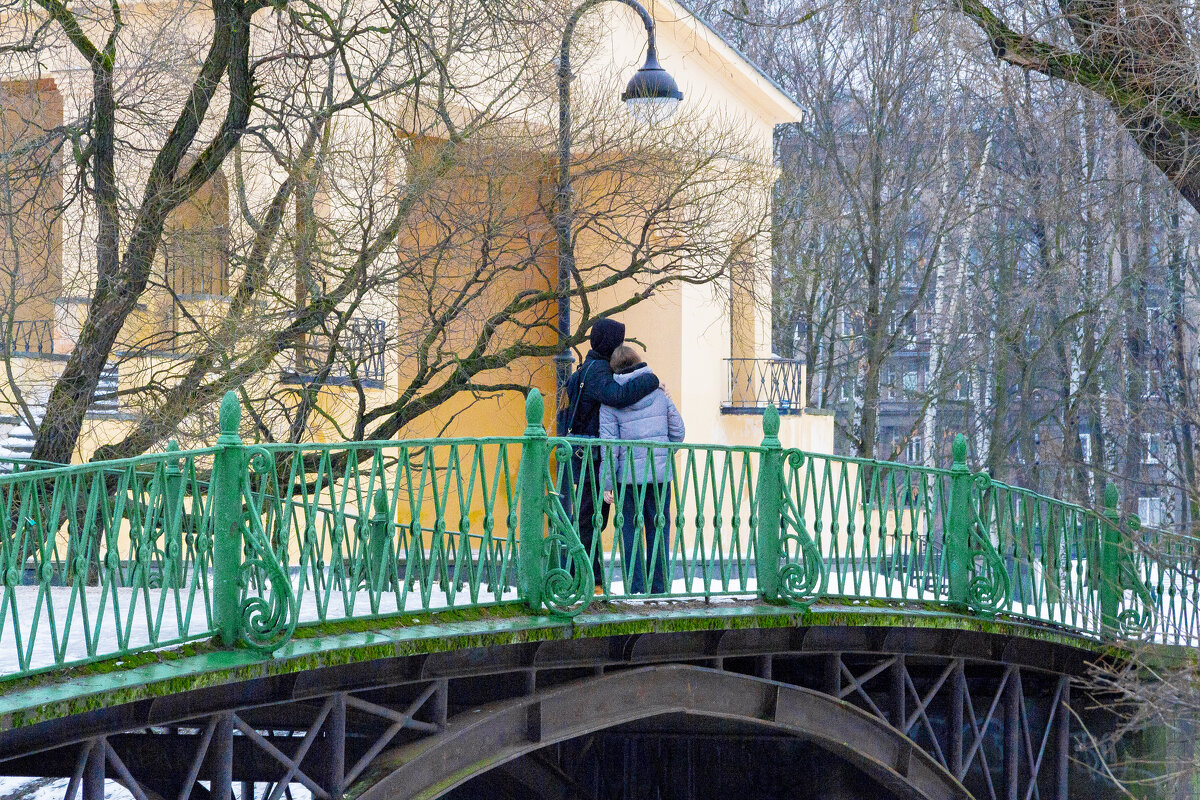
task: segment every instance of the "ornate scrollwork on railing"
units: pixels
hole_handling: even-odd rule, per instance
[[[1123,637],[1137,639],[1145,636],[1150,629],[1153,622],[1153,611],[1156,604],[1152,593],[1138,574],[1132,562],[1133,553],[1123,546],[1118,556],[1118,583],[1123,595],[1126,590],[1132,591],[1134,604],[1117,613],[1117,625],[1119,633]],[[1141,530],[1141,519],[1135,514],[1130,513],[1126,516],[1125,525],[1132,533]]]
[[[785,558],[794,551],[800,560],[788,560],[780,570],[780,597],[789,603],[807,608],[824,594],[827,583],[827,569],[819,549],[807,530],[804,519],[788,486],[801,485],[799,480],[788,481],[784,480],[780,482],[783,488],[782,525],[780,549]],[[804,454],[795,448],[783,452],[784,468],[796,473],[803,467]]]
[[[1119,632],[1125,638],[1139,639],[1147,634],[1153,621],[1153,614],[1149,607],[1144,605],[1136,608],[1129,608],[1120,612],[1117,616]]]
[[[543,601],[552,613],[570,617],[577,615],[587,608],[593,596],[594,575],[590,557],[563,505],[552,477],[552,472],[547,462],[547,476],[545,512],[551,530],[543,542],[550,565],[543,577]],[[570,465],[571,446],[562,440],[551,440],[547,453],[556,454],[560,465]],[[558,557],[564,550],[569,566],[564,566]]]
[[[971,560],[972,577],[968,585],[968,604],[977,611],[993,614],[1009,601],[1011,594],[1011,581],[1003,559],[988,535],[989,527],[981,509],[982,498],[992,485],[990,475],[980,472],[971,476],[972,493],[971,512],[972,517],[968,532],[969,547],[974,556]]]
[[[242,595],[240,606],[240,633],[242,641],[253,649],[269,654],[292,638],[298,619],[298,607],[288,574],[279,555],[272,548],[269,537],[263,526],[261,501],[255,494],[251,476],[256,472],[274,471],[275,465],[271,454],[260,448],[247,448],[247,468],[243,475],[242,495],[245,511],[245,523],[243,527],[243,542],[247,555],[240,568],[239,577]],[[252,591],[257,585],[261,591],[257,594]]]

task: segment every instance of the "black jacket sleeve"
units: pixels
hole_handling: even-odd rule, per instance
[[[652,373],[647,373],[635,377],[631,380],[623,384],[616,382],[609,373],[606,380],[599,382],[598,391],[598,399],[602,405],[606,405],[615,408],[624,408],[638,401],[658,388],[660,384],[658,377]]]

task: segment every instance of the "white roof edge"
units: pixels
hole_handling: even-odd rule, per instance
[[[775,114],[774,124],[780,124],[803,121],[804,111],[799,103],[747,56],[732,45],[717,31],[701,19],[681,0],[656,0],[651,7],[653,15],[679,24],[688,29],[692,36],[708,45],[743,75],[760,93],[763,106]]]

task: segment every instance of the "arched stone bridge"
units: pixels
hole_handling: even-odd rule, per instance
[[[1134,640],[1164,649],[1195,645],[1194,542],[1150,531],[1119,515],[1115,495],[1101,514],[992,481],[967,469],[961,440],[950,471],[783,451],[769,411],[760,448],[552,440],[542,431],[540,398],[531,393],[528,428],[522,437],[249,447],[239,439],[237,400],[226,398],[216,446],[80,467],[30,464],[0,480],[3,586],[0,610],[0,775],[35,779],[42,792],[90,800],[121,790],[137,798],[495,798],[660,800],[714,798],[1101,798],[1112,791],[1088,766],[1087,736],[1113,723],[1081,680],[1099,656]],[[606,477],[616,493],[646,509],[629,538],[602,536],[588,553],[577,523],[583,492],[601,492]],[[636,448],[669,449],[667,473],[642,485],[620,478]]]

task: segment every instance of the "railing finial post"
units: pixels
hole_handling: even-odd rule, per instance
[[[765,602],[775,602],[779,600],[780,588],[781,524],[783,505],[782,447],[779,438],[780,420],[777,408],[772,404],[765,409],[763,415],[763,434],[756,487],[756,514],[755,563],[757,585],[759,597]]]
[[[519,524],[518,595],[532,611],[538,611],[542,609],[543,562],[545,531],[545,497],[548,466],[548,445],[547,434],[542,422],[545,406],[541,393],[537,388],[531,388],[527,396],[525,406],[527,426],[523,434],[518,474],[518,486],[520,511]]]
[[[377,594],[383,591],[388,581],[389,562],[388,545],[391,539],[391,516],[389,512],[386,489],[381,486],[376,490],[373,500],[373,509],[368,536],[368,561],[367,568],[370,590]]]
[[[967,441],[963,433],[955,435],[952,447],[951,489],[950,504],[945,535],[946,562],[950,603],[963,608],[968,605],[970,584],[972,572],[972,559],[970,549],[971,486],[972,476],[966,463]]]
[[[182,503],[183,473],[179,458],[173,457],[168,460],[165,467],[164,506],[166,513],[164,522],[165,528],[166,568],[170,574],[165,576],[164,585],[178,588],[185,586],[182,523]],[[180,449],[177,439],[171,438],[167,446],[167,453],[177,454]]]
[[[1114,483],[1108,481],[1104,493],[1103,523],[1100,539],[1100,579],[1099,594],[1102,632],[1107,635],[1115,635],[1118,630],[1118,615],[1123,593],[1120,581],[1119,552],[1119,491]]]
[[[219,416],[220,432],[216,445],[221,449],[215,454],[210,485],[214,521],[213,542],[214,602],[215,625],[222,644],[227,647],[235,646],[240,638],[241,615],[240,610],[241,589],[239,582],[242,554],[242,483],[247,466],[244,444],[238,432],[241,418],[241,406],[234,391],[227,391],[220,405]]]

